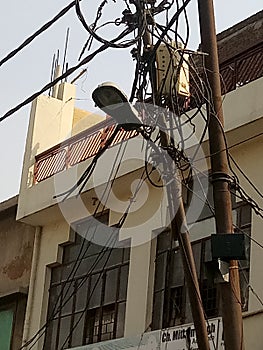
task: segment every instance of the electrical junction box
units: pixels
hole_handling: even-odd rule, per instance
[[[156,54],[157,70],[157,86],[158,90],[162,96],[168,96],[176,89],[176,91],[179,96],[186,97],[190,96],[189,81],[189,67],[188,63],[189,55],[184,53],[184,47],[181,43],[177,43],[173,41],[167,44],[163,43],[158,47]],[[174,96],[174,91],[172,94]]]
[[[212,234],[211,239],[212,259],[220,259],[224,261],[235,260],[246,260],[246,254],[245,239],[244,234],[230,233],[232,234]]]

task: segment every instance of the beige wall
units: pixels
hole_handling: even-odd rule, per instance
[[[84,130],[85,130],[106,119],[106,115],[100,115],[76,108],[74,109],[74,113],[71,136],[72,134],[72,136],[77,134]]]
[[[141,334],[151,329],[150,327],[152,320],[152,305],[153,297],[154,261],[156,245],[156,239],[147,242],[141,245],[132,247],[131,250],[129,272],[129,276],[126,308],[125,329],[124,336],[129,337]]]
[[[71,187],[88,166],[90,159],[75,166],[68,170],[58,174],[32,187],[32,177],[34,158],[36,154],[60,142],[66,135],[70,135],[72,126],[74,101],[67,97],[74,92],[72,92],[73,87],[69,84],[63,87],[67,96],[61,101],[47,97],[40,97],[33,103],[27,142],[20,193],[17,218],[22,219],[27,222],[27,217],[39,211],[54,205],[57,201],[53,199],[54,194],[60,193]],[[229,145],[235,144],[258,133],[263,124],[263,99],[260,98],[260,93],[263,89],[263,77],[236,90],[229,93],[224,99],[223,104]],[[121,176],[141,167],[142,161],[138,163],[138,159],[144,160],[144,151],[142,138],[138,138],[129,140],[128,146],[122,160],[122,167],[118,175]],[[113,146],[98,162],[93,180],[88,183],[85,189],[87,190],[100,185],[108,181],[106,169],[111,169],[113,162],[118,151],[119,146]],[[196,132],[197,139],[201,135],[203,125],[197,125]],[[56,124],[51,128],[47,127],[51,120],[55,120]],[[187,143],[185,147],[191,147],[193,142]],[[59,127],[63,124],[63,133]],[[34,136],[30,137],[33,132]]]
[[[245,349],[248,350],[262,350],[263,344],[263,334],[262,330],[263,320],[263,311],[262,311],[258,313],[252,313],[244,318],[243,317],[244,327],[244,331]]]
[[[152,240],[152,228],[157,227],[165,226],[165,216],[161,215],[161,211],[156,215],[162,195],[162,190],[149,187],[149,194],[147,191],[147,198],[151,200],[152,205],[146,209],[141,210],[141,206],[132,212],[132,220],[129,218],[120,232],[120,238],[123,239],[131,238],[131,261],[129,269],[129,281],[125,331],[125,335],[129,336],[144,332],[151,322],[151,312],[152,304],[154,267],[152,263],[154,258],[154,244]],[[61,262],[63,248],[61,246],[71,240],[70,233],[69,223],[86,217],[92,213],[96,207],[97,203],[93,205],[91,198],[94,198],[94,192],[88,191],[80,199],[83,207],[81,209],[78,203],[78,199],[72,199],[65,202],[64,213],[67,213],[66,218],[62,216],[54,216],[54,211],[58,210],[57,206],[52,207],[53,211],[53,217],[48,212],[42,211],[42,216],[36,214],[34,220],[38,219],[42,226],[40,249],[35,285],[35,291],[37,291],[34,296],[28,339],[44,324],[46,319],[48,291],[50,280],[50,267],[57,263]],[[117,179],[115,186],[115,198],[125,205],[126,209],[132,194],[131,187],[132,182],[140,177],[142,171],[137,171]],[[110,225],[116,224],[120,218],[122,213],[117,211],[110,210]],[[144,193],[137,195],[136,200],[141,204],[146,199]],[[154,221],[149,224],[143,224],[143,221],[152,217],[154,217]],[[43,339],[41,340],[38,349],[41,349]],[[136,224],[134,228],[134,221]]]
[[[262,155],[263,149],[263,135],[232,149],[231,148],[231,153],[235,160],[244,172],[252,181],[255,186],[263,193],[263,183],[262,179],[263,159]],[[251,244],[251,259],[250,282],[252,286],[258,294],[263,301],[263,279],[258,276],[262,276],[262,248],[252,241]],[[252,211],[252,237],[263,246],[262,227],[262,219]],[[238,175],[241,185],[251,197],[258,203],[261,208],[263,207],[263,200],[253,189],[239,172],[234,166],[234,168]],[[254,295],[250,290],[249,303],[249,312],[253,312],[263,308],[262,306]]]
[[[30,326],[29,338],[37,331],[45,321],[47,305],[47,292],[49,284],[50,272],[49,266],[59,261],[60,245],[69,240],[69,228],[68,223],[86,216],[87,212],[91,214],[93,197],[99,195],[91,189],[96,186],[96,191],[108,182],[108,173],[119,147],[112,147],[98,164],[95,175],[85,188],[86,193],[82,197],[84,203],[80,211],[76,198],[72,198],[63,204],[64,208],[68,213],[62,212],[53,197],[55,193],[59,193],[69,188],[83,172],[91,160],[82,163],[56,176],[29,188],[27,184],[28,170],[32,164],[33,156],[41,149],[48,147],[48,143],[57,143],[60,137],[58,124],[55,131],[48,142],[41,133],[41,119],[45,115],[44,100],[51,114],[56,110],[61,111],[62,104],[54,109],[53,103],[44,98],[36,101],[31,113],[39,112],[37,119],[40,124],[31,125],[29,131],[36,132],[33,138],[28,138],[23,175],[20,193],[18,219],[37,225],[43,226],[35,289],[36,293],[33,299],[33,308]],[[144,332],[149,325],[149,321],[151,317],[151,302],[153,285],[154,265],[154,243],[150,242],[152,230],[165,226],[167,219],[162,211],[154,211],[152,225],[141,226],[141,231],[132,229],[120,234],[122,238],[133,237],[135,244],[131,251],[131,257],[128,292],[125,335],[132,335]],[[231,145],[254,136],[260,132],[259,125],[263,119],[263,101],[258,93],[263,90],[263,78],[230,93],[224,100],[224,108],[229,141]],[[262,138],[257,137],[252,140],[231,148],[231,152],[244,171],[262,192],[261,171],[263,167],[262,148]],[[136,170],[143,166],[137,159],[145,159],[142,150],[142,141],[138,137],[132,147],[128,147],[122,162],[123,166],[120,170],[115,193],[119,200],[126,202],[133,196],[130,185],[136,177]],[[251,285],[263,299],[263,282],[260,277],[262,254],[261,248],[252,243],[251,256]],[[147,195],[151,198],[149,206],[136,213],[131,214],[130,220],[139,224],[140,220],[149,214],[161,199],[159,192],[152,188]],[[257,217],[253,214],[252,236],[263,244],[261,236],[262,225]],[[259,310],[260,306],[255,297],[250,292],[249,312]],[[241,184],[258,200],[261,207],[263,204],[240,174]],[[246,332],[247,337],[254,337],[254,330],[250,321],[245,320]],[[121,214],[116,210],[111,208],[110,219],[111,223],[115,223]],[[135,236],[148,236],[150,240],[139,246],[140,241]],[[66,128],[70,128],[70,123],[66,122],[67,126],[62,133],[66,134]],[[69,220],[64,220],[66,215],[71,215]],[[44,141],[37,145],[41,136]],[[87,204],[88,211],[84,210]],[[41,342],[38,348],[41,349]]]
[[[61,262],[62,254],[62,249],[61,245],[65,244],[71,240],[69,227],[67,223],[62,221],[54,224],[44,226],[42,230],[41,235],[39,254],[37,263],[37,267],[34,292],[32,299],[32,302],[29,325],[29,331],[27,340],[31,339],[38,330],[45,324],[47,315],[48,293],[50,282],[50,266]],[[36,349],[42,349],[44,339],[42,337],[38,343]]]
[[[20,188],[17,214],[18,218],[25,215],[27,210],[26,209],[29,202],[32,202],[32,197],[28,196],[28,190],[33,184],[35,156],[63,141],[71,135],[72,124],[73,120],[74,106],[75,88],[72,84],[62,83],[59,88],[59,99],[43,95],[38,97],[33,101],[31,109],[26,145],[25,149],[24,158]],[[36,210],[38,209],[36,205]]]
[[[14,197],[4,202],[0,203],[0,307],[9,305],[14,307],[14,320],[12,334],[12,341],[10,350],[16,350],[20,348],[22,341],[22,337],[27,299],[28,289],[30,281],[31,265],[34,241],[35,228],[26,224],[22,223],[16,221],[17,197]]]
[[[27,293],[27,289],[29,284],[34,237],[35,228],[15,221],[16,213],[16,205],[4,211],[0,212],[0,297],[17,292],[22,292]]]

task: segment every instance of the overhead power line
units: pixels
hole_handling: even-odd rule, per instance
[[[37,37],[49,28],[58,20],[62,17],[75,5],[75,1],[72,1],[71,3],[64,8],[55,16],[49,21],[46,23],[34,33],[26,39],[25,38],[24,42],[15,49],[6,55],[0,62],[0,67],[5,63],[15,56],[18,53],[27,46]]]
[[[251,186],[257,193],[261,198],[263,198],[263,194],[261,192],[256,186],[249,178],[238,164],[230,153],[229,152],[229,156],[231,160],[234,164],[236,167],[244,177]]]
[[[1,117],[0,118],[0,122],[1,122],[9,117],[19,110],[23,107],[30,103],[36,98],[43,93],[51,88],[63,79],[67,77],[77,70],[77,69],[91,61],[97,54],[105,50],[109,46],[105,45],[102,45],[101,47],[96,50],[91,54],[87,56],[78,64],[72,67],[60,76],[44,86],[42,89],[34,93],[16,106],[7,112]]]
[[[9,117],[19,110],[23,107],[30,103],[36,98],[43,93],[51,88],[62,80],[68,77],[69,76],[82,66],[88,63],[98,54],[106,50],[109,46],[108,44],[103,44],[96,50],[92,53],[85,57],[81,62],[67,70],[62,75],[55,79],[51,82],[47,84],[40,90],[36,92],[30,96],[13,108],[11,109],[7,112],[1,117],[0,118],[0,122],[1,122]],[[112,41],[117,41],[121,39],[127,35],[132,31],[128,30],[125,30],[116,38]]]
[[[85,64],[89,63],[97,54],[111,47],[115,47],[113,45],[134,31],[134,28],[126,28],[115,38],[110,41],[111,42],[106,42],[97,49],[92,53],[87,56],[76,65],[72,67],[66,71],[60,76],[53,81],[45,85],[42,89],[35,93],[30,96],[13,108],[7,112],[0,118],[0,122],[1,122],[12,115],[26,105],[31,102],[37,97],[54,86],[55,85],[62,80],[66,78],[74,72],[79,68]],[[16,53],[17,50],[19,51],[30,42],[40,33],[44,30],[43,28],[47,26],[47,28],[54,22],[54,18],[45,25],[37,32],[32,36],[25,41],[21,46],[12,53],[9,54],[9,58],[13,57]],[[115,46],[118,48],[128,47],[136,43],[136,41],[140,39],[141,31],[135,39],[128,41],[124,46],[121,44]],[[61,17],[63,13],[67,12],[69,9],[75,5],[75,1],[71,3],[64,9],[55,17],[57,19]],[[1,61],[3,62],[5,60],[6,62],[7,58]]]

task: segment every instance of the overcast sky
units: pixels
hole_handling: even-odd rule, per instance
[[[70,66],[75,65],[82,47],[87,38],[87,34],[78,21],[73,8],[72,10],[15,57],[0,67],[1,95],[0,116],[46,84],[50,79],[51,66],[53,54],[59,49],[62,62],[66,30],[70,26],[70,34],[67,60]],[[0,17],[0,59],[17,46],[27,37],[34,32],[43,24],[53,17],[57,12],[68,4],[71,0],[47,0],[43,1],[29,0],[14,0],[5,2],[2,6]],[[19,189],[30,106],[27,106],[0,124],[1,171],[0,176],[1,183],[0,194],[0,202],[18,193]],[[93,89],[100,83],[104,81],[114,81],[129,93],[131,86],[134,64],[128,50],[109,50],[95,58],[89,66],[83,66],[89,70],[77,83],[77,98],[83,99],[76,104],[81,108],[91,110],[93,106],[90,96]],[[217,33],[246,18],[262,9],[262,0],[215,0],[215,8]],[[191,33],[189,45],[191,49],[196,49],[199,42],[198,14],[196,8],[196,0],[192,0],[191,6],[187,7],[190,21]],[[95,11],[102,0],[83,0],[82,4],[91,23]],[[117,0],[115,6],[112,0],[108,0],[109,6],[106,17],[115,19],[123,1]],[[77,75],[77,73],[70,76],[69,81]]]

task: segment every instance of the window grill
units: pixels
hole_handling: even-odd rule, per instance
[[[129,248],[109,248],[100,246],[86,240],[75,232],[75,243],[64,247],[63,260],[62,264],[51,269],[51,282],[49,291],[48,320],[52,320],[49,325],[46,333],[44,349],[49,350],[53,350],[83,345],[100,341],[123,337],[127,291],[129,260],[129,256],[130,252]],[[92,229],[90,222],[91,220],[87,220],[80,223],[81,229],[87,231],[87,237]],[[96,225],[96,220],[92,220],[92,223]],[[104,229],[104,234],[107,234],[107,229]],[[54,314],[54,308],[59,311]],[[71,273],[75,265],[75,272]],[[99,220],[105,220],[104,216]],[[112,233],[111,227],[108,233]]]
[[[152,325],[153,329],[157,329],[169,327],[185,323],[193,322],[191,314],[189,298],[187,291],[182,261],[177,243],[173,239],[170,231],[166,230],[157,236],[157,244],[155,264],[154,306],[153,310]],[[221,315],[221,310],[218,285],[214,284],[210,279],[206,269],[206,263],[212,261],[211,248],[211,239],[208,235],[212,232],[206,232],[206,221],[211,221],[211,215],[206,218],[201,213],[202,220],[197,223],[203,230],[206,237],[200,240],[192,242],[193,253],[196,266],[202,300],[205,313],[209,318]],[[245,260],[239,261],[239,267],[241,294],[242,310],[247,312],[248,304],[248,288],[250,261],[250,240],[247,236],[246,247],[247,255]],[[251,206],[243,202],[234,203],[233,209],[234,223],[238,227],[237,232],[241,231],[246,232],[249,237],[251,230]]]

